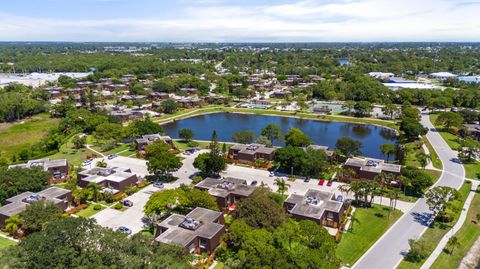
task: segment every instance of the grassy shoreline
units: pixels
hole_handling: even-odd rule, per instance
[[[340,122],[371,125],[374,125],[391,129],[397,131],[399,128],[394,121],[390,121],[370,118],[358,118],[345,116],[331,115],[322,115],[300,112],[294,112],[271,110],[262,110],[226,107],[216,106],[212,107],[199,108],[191,110],[185,110],[173,114],[169,117],[154,119],[154,121],[160,124],[164,124],[173,121],[187,118],[206,114],[223,112],[232,113],[272,116],[279,116],[303,119],[308,119],[329,122]]]

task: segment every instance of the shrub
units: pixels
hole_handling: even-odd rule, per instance
[[[93,208],[95,211],[101,210],[102,206],[101,208],[101,205],[97,204],[95,204]]]
[[[454,215],[451,213],[440,212],[436,217],[436,220],[443,223],[449,223],[453,221],[454,219]]]
[[[428,253],[425,242],[420,240],[416,240],[410,239],[409,241],[410,249],[406,255],[405,260],[416,263],[421,261],[425,258],[427,257]]]
[[[196,176],[192,177],[192,183],[195,184],[196,184],[202,181],[204,179],[200,176]]]
[[[64,213],[65,216],[67,216],[78,213],[80,211],[87,208],[89,206],[86,204],[81,204],[76,207]]]
[[[139,188],[136,186],[132,186],[130,187],[129,187],[124,190],[125,192],[128,196],[133,194],[139,191]]]
[[[123,205],[120,203],[116,203],[114,207],[114,209],[115,209],[119,210],[123,208]]]
[[[191,141],[187,143],[187,146],[190,147],[198,147],[200,144],[198,142],[194,141]]]
[[[148,181],[144,181],[138,184],[137,185],[138,188],[143,188],[149,185],[151,183]]]

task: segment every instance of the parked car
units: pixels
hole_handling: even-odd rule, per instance
[[[308,178],[307,176],[304,180],[305,183],[308,183],[310,180],[309,176]]]
[[[164,186],[163,182],[157,181],[153,183],[153,186],[157,188],[164,188]]]
[[[127,206],[128,207],[132,207],[133,206],[133,202],[129,200],[122,200],[123,205]]]
[[[82,163],[82,166],[87,166],[91,164],[92,162],[92,160],[90,159],[85,161]]]
[[[320,179],[318,185],[319,185],[323,186],[325,181],[324,179]]]
[[[128,235],[130,235],[132,232],[130,229],[124,226],[120,226],[117,228],[117,232],[118,231],[122,232]]]
[[[258,184],[257,180],[253,180],[251,183],[251,186],[256,186]]]
[[[109,154],[107,158],[110,160],[115,158],[119,156],[116,154],[110,154],[110,156]]]
[[[327,184],[325,185],[329,186],[332,186],[333,182],[333,180],[328,180]]]

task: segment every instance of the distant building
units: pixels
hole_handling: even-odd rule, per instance
[[[253,193],[256,188],[255,186],[248,185],[246,180],[242,179],[232,178],[217,179],[213,178],[205,178],[204,180],[195,185],[195,188],[202,190],[208,191],[208,193],[216,198],[219,208],[225,209],[235,204],[242,199],[249,197]]]
[[[292,216],[294,218],[298,220],[310,220],[320,225],[341,230],[345,211],[344,202],[337,198],[333,192],[331,192],[309,189],[304,195],[292,194],[284,201],[284,207]],[[332,232],[332,235],[336,235],[338,231]]]
[[[4,206],[0,207],[0,227],[5,227],[5,220],[15,215],[19,215],[24,211],[29,204],[40,201],[48,201],[52,202],[56,205],[63,211],[65,211],[72,200],[72,194],[70,190],[60,188],[56,187],[52,187],[36,193],[30,192],[24,192],[22,193],[7,199]]]
[[[349,158],[345,163],[343,169],[350,169],[354,171],[356,175],[355,176],[356,179],[365,180],[374,180],[377,175],[381,173],[384,173],[392,175],[394,179],[401,175],[401,165],[393,164],[386,163],[384,160],[368,158],[358,158]],[[395,180],[390,184],[395,185],[399,185]]]
[[[223,213],[203,208],[197,207],[185,216],[177,214],[173,214],[157,225],[156,236],[157,236],[155,240],[162,243],[179,245],[184,247],[191,253],[195,252],[196,253],[211,252],[220,244],[221,236],[225,233]]]
[[[116,167],[112,168],[106,168],[96,167],[91,169],[83,171],[78,172],[77,175],[80,187],[85,188],[87,187],[89,183],[94,183],[98,184],[102,186],[107,190],[115,194],[123,190],[128,187],[136,185],[138,180],[136,174],[133,174],[130,169],[120,168]]]
[[[410,82],[404,83],[400,82],[397,82],[393,83],[383,83],[383,85],[391,90],[408,89],[415,89],[428,90],[432,90],[441,89],[441,87],[435,85],[429,84],[418,83],[414,82],[415,83]]]
[[[50,180],[50,184],[61,183],[68,179],[69,175],[69,167],[68,163],[66,159],[62,159],[52,160],[48,158],[43,159],[31,160],[26,163],[21,164],[9,165],[8,169],[16,167],[27,168],[37,167],[41,167],[45,171],[49,173],[51,178]]]
[[[464,124],[464,127],[462,131],[465,135],[469,136],[478,141],[480,141],[480,125],[478,124]]]
[[[430,76],[431,77],[441,80],[445,80],[451,78],[455,78],[458,76],[449,72],[437,72],[435,73],[431,73]]]
[[[162,136],[158,134],[150,134],[148,135],[144,135],[140,138],[135,139],[134,143],[136,144],[137,150],[144,150],[146,146],[150,145],[156,141],[162,141],[168,144],[173,147],[173,141],[171,137],[169,136]]]
[[[417,83],[417,81],[410,80],[400,77],[393,77],[389,78],[388,82],[391,83],[402,83],[406,84]]]
[[[237,144],[229,148],[228,158],[244,163],[250,163],[254,162],[258,159],[263,159],[269,162],[273,160],[275,153],[276,149],[267,147],[261,144]]]
[[[370,72],[368,75],[373,78],[383,80],[387,80],[395,76],[393,73],[376,72]]]
[[[458,77],[458,80],[469,83],[480,83],[480,76],[462,76]]]

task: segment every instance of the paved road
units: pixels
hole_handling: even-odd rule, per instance
[[[379,239],[353,267],[356,269],[385,269],[397,267],[403,258],[403,254],[409,249],[408,240],[420,237],[427,228],[432,219],[432,215],[426,203],[425,199],[419,199],[413,208],[406,214]],[[457,162],[457,153],[449,148],[447,144],[433,126],[429,120],[427,115],[422,115],[421,123],[430,130],[426,136],[436,151],[443,164],[443,171],[441,176],[435,185],[453,187],[458,189],[462,185],[465,174],[463,166]]]
[[[143,210],[146,203],[152,194],[157,191],[161,191],[161,189],[156,188],[150,185],[127,198],[129,200],[133,202],[133,206],[124,211],[123,212],[112,208],[107,208],[92,216],[100,225],[114,229],[119,226],[125,226],[131,229],[134,234],[143,230],[143,226],[142,218],[145,216]],[[182,168],[173,174],[180,179],[172,183],[164,183],[165,189],[171,189],[179,187],[182,184],[189,184],[190,182],[189,176],[198,171],[198,170],[193,167],[193,162],[196,157],[205,150],[188,156],[184,156]],[[144,176],[149,173],[146,168],[146,161],[138,159],[119,156],[111,160],[105,160],[110,168],[115,166],[124,167],[129,167],[132,171],[138,175]]]

